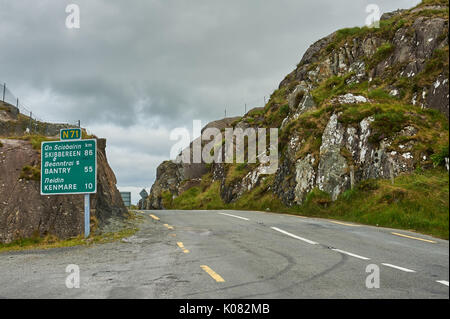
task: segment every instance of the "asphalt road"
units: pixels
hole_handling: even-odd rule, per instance
[[[229,211],[142,211],[145,218],[137,235],[119,242],[91,246],[38,251],[6,253],[0,255],[0,298],[272,298],[449,298],[449,245],[447,241],[405,231],[365,226],[328,220],[259,212]],[[78,265],[80,270],[80,288],[70,289],[66,288],[66,267],[70,264]],[[366,288],[367,276],[375,276],[373,269],[379,269],[379,288]]]

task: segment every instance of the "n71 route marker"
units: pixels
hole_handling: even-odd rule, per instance
[[[96,139],[90,139],[88,140],[68,140],[62,141],[42,142],[41,147],[41,195],[47,196],[56,195],[64,195],[85,194],[85,236],[88,237],[90,232],[90,199],[89,195],[97,192],[97,143]],[[78,138],[76,133],[78,129],[74,129],[73,134],[74,138]],[[63,129],[60,136],[63,137]],[[69,132],[67,135],[70,138]]]
[[[66,140],[81,140],[82,138],[82,132],[81,128],[75,128],[71,129],[61,129],[60,132],[60,139],[61,141]]]

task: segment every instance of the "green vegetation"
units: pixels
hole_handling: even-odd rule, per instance
[[[42,142],[50,141],[54,141],[57,140],[57,139],[44,136],[43,135],[31,134],[32,135],[28,135],[21,137],[9,137],[12,139],[18,139],[28,141],[31,143],[33,149],[40,151]]]
[[[267,127],[280,127],[283,120],[289,113],[289,106],[287,98],[290,92],[297,83],[296,81],[290,83],[288,88],[284,87],[280,89],[274,91],[265,107],[263,111],[262,111],[264,116],[261,121],[257,123]]]
[[[163,203],[165,208],[170,209],[179,209],[183,210],[200,209],[221,209],[225,205],[220,196],[220,183],[221,182],[217,181],[212,184],[206,190],[202,192],[201,187],[193,187],[189,189],[173,200],[171,194],[169,199],[167,192],[163,195]]]
[[[36,166],[31,166],[27,165],[23,167],[21,173],[19,177],[21,179],[37,181],[41,181],[40,180],[41,171],[40,168]]]
[[[237,202],[225,204],[220,197],[220,185],[217,181],[203,192],[197,187],[188,190],[175,199],[169,208],[178,209],[232,209],[266,211],[294,214],[305,216],[327,218],[378,226],[396,228],[415,231],[446,239],[449,239],[449,174],[443,167],[422,171],[418,170],[414,173],[397,176],[393,185],[389,180],[367,180],[362,182],[353,189],[342,193],[336,201],[332,202],[330,196],[326,193],[317,189],[312,190],[307,196],[303,205],[290,207],[285,206],[269,189],[273,182],[273,176],[268,176],[256,187],[250,192],[245,193]]]
[[[442,147],[441,150],[438,151],[432,155],[431,154],[431,159],[435,167],[440,166],[445,164],[445,158],[449,158],[449,145],[447,144]]]
[[[320,84],[318,88],[314,89],[311,93],[314,100],[317,105],[321,105],[324,101],[336,96],[344,94],[350,92],[349,87],[346,83],[347,80],[355,74],[351,72],[344,76],[333,76],[327,79]]]
[[[263,177],[259,184],[250,192],[244,193],[236,202],[228,204],[224,206],[227,209],[246,210],[275,211],[281,211],[287,207],[270,191],[271,184],[273,186],[274,176],[269,174],[269,176]]]
[[[298,137],[298,149],[292,161],[310,154],[316,159],[313,165],[317,166],[323,132],[332,114],[339,114],[338,121],[346,126],[358,127],[363,119],[371,117],[369,143],[376,145],[388,137],[391,143],[385,151],[403,151],[407,143],[411,148],[412,157],[426,159],[417,164],[415,172],[398,176],[393,184],[387,180],[365,180],[353,189],[342,193],[334,203],[328,194],[315,188],[307,196],[302,206],[286,207],[273,192],[274,175],[264,177],[254,189],[241,195],[236,202],[225,204],[221,197],[221,186],[219,182],[212,183],[210,174],[205,175],[200,186],[193,187],[174,199],[171,193],[163,194],[163,201],[166,208],[187,209],[235,209],[269,211],[329,218],[381,226],[412,230],[447,239],[449,238],[449,174],[443,167],[448,156],[449,125],[446,117],[438,111],[411,105],[412,96],[422,94],[423,88],[430,87],[440,74],[448,79],[449,51],[448,46],[435,50],[432,58],[427,61],[423,71],[413,76],[398,76],[409,62],[387,65],[382,74],[368,81],[356,83],[353,72],[340,76],[333,76],[324,80],[310,92],[317,106],[287,124],[280,132],[279,149],[282,162],[286,154],[286,149],[293,136]],[[316,61],[305,67],[307,71],[318,68],[322,73],[323,69],[320,63],[334,51],[344,47],[346,43],[351,44],[355,38],[363,39],[369,37],[376,38],[380,45],[372,56],[365,59],[366,71],[370,71],[391,56],[396,49],[391,41],[398,29],[403,28],[407,37],[413,37],[412,25],[418,16],[432,15],[448,19],[448,3],[440,0],[425,0],[415,8],[430,5],[443,5],[447,8],[436,10],[424,10],[413,13],[411,9],[380,22],[380,28],[358,27],[338,30],[328,45],[316,54]],[[290,114],[288,97],[299,83],[295,79],[297,70],[286,76],[283,87],[274,91],[263,111],[249,112],[245,122],[268,127],[280,127],[283,119]],[[229,186],[239,181],[254,168],[251,164],[227,164],[225,186]],[[336,97],[348,93],[365,96],[371,102],[354,104],[341,104],[331,100]],[[341,148],[341,154],[350,165],[353,160],[352,154],[345,148]],[[300,91],[294,101],[297,106],[305,94]],[[397,134],[409,125],[410,136]],[[444,30],[437,40],[442,41],[448,37],[448,31]],[[399,94],[393,96],[388,93],[395,87]],[[286,176],[285,183],[292,176]]]
[[[449,49],[448,45],[443,48],[435,50],[431,59],[427,61],[424,70],[415,76],[413,82],[413,91],[417,92],[421,88],[428,85],[432,84],[440,74],[444,74],[448,79],[449,73]],[[445,34],[446,37],[449,34]]]
[[[300,141],[305,140],[301,143],[301,147],[296,157],[297,158],[303,157],[307,154],[318,155],[320,147],[322,143],[321,137],[333,110],[333,107],[327,107],[325,106],[318,109],[313,109],[304,113],[295,121],[290,122],[281,132],[280,137],[280,153],[283,159],[285,152],[285,150],[290,140],[294,134],[298,135]]]
[[[396,99],[396,98],[392,96],[386,91],[382,88],[377,88],[369,91],[368,94],[369,99],[379,101],[387,101]]]
[[[335,41],[334,46],[337,43],[343,42],[349,38],[353,38],[365,36],[369,31],[370,33],[370,28],[366,27],[354,27],[341,29],[336,32]],[[329,51],[329,50],[330,49],[326,50]]]
[[[394,141],[389,150],[401,151],[397,146],[408,141],[403,137],[396,137],[397,133],[407,126],[412,126],[418,130],[417,134],[408,138],[416,143],[413,150],[414,158],[419,158],[425,154],[431,155],[440,152],[448,143],[449,136],[448,125],[448,121],[444,115],[437,111],[432,109],[423,109],[409,105],[405,105],[398,103],[385,103],[375,104],[367,103],[356,105],[341,105],[336,109],[341,112],[339,121],[347,125],[356,125],[363,119],[373,115],[374,120],[371,124],[371,134],[368,141],[373,144],[378,144],[382,139],[387,138],[394,137]]]
[[[90,246],[96,244],[102,244],[117,241],[134,235],[138,230],[136,224],[142,221],[142,216],[130,211],[128,219],[129,222],[127,226],[116,232],[110,232],[101,234],[95,234],[95,227],[92,227],[92,232],[90,237],[86,239],[82,235],[65,240],[61,240],[52,235],[47,235],[44,237],[40,237],[38,231],[30,238],[26,238],[17,240],[8,244],[0,244],[0,254],[9,251],[34,250],[38,249],[43,250],[58,248],[80,246]],[[93,219],[91,219],[91,224],[95,224],[97,222]]]
[[[287,104],[285,104],[281,106],[278,111],[279,115],[279,117],[284,119],[289,113],[289,105]]]
[[[382,61],[383,61],[392,54],[395,48],[391,43],[388,42],[381,45],[367,63],[367,70],[371,70],[372,69],[376,66]]]
[[[264,109],[252,109],[252,110],[248,112],[248,116],[251,117],[258,117],[264,115]]]
[[[374,115],[374,121],[370,124],[373,131],[369,138],[369,142],[375,145],[385,138],[390,137],[401,130],[405,127],[406,121],[406,117],[403,111],[397,110],[390,110],[386,112],[381,112]]]
[[[297,209],[302,215],[323,217],[374,225],[412,230],[446,239],[449,239],[449,176],[446,170],[441,168],[399,176],[393,185],[388,180],[370,180],[360,184],[356,189],[345,192],[333,203],[326,199],[326,194],[316,195],[313,191],[308,197],[305,204]]]

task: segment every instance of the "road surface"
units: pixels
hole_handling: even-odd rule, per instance
[[[410,232],[321,219],[260,212],[232,211],[141,211],[145,218],[136,235],[119,242],[91,246],[35,251],[5,253],[0,255],[0,298],[223,298],[449,298],[449,242]],[[80,288],[68,289],[66,285],[66,267],[72,263],[80,268]],[[375,276],[379,269],[379,289]]]

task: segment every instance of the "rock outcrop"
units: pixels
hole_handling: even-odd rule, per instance
[[[295,70],[285,77],[265,107],[255,112],[250,112],[233,124],[237,128],[258,127],[279,127],[281,139],[279,168],[266,191],[270,191],[288,206],[303,204],[308,194],[315,188],[327,193],[334,201],[345,191],[364,180],[376,178],[391,178],[399,174],[411,172],[417,168],[425,169],[433,166],[432,156],[448,145],[449,88],[448,51],[448,3],[435,0],[436,4],[423,3],[410,10],[399,10],[383,15],[379,28],[352,28],[340,30],[314,43],[306,52]],[[261,173],[261,165],[213,163],[207,172],[209,178],[220,183],[220,195],[224,203],[235,202],[247,192],[252,192],[267,176]],[[172,194],[177,197],[181,192],[169,187]],[[190,177],[180,175],[177,184]],[[160,185],[158,178],[155,185]]]
[[[191,143],[189,147],[181,151],[178,159],[174,161],[164,161],[157,169],[156,179],[146,200],[141,200],[139,204],[141,209],[160,209],[164,208],[162,200],[163,193],[168,192],[174,197],[178,196],[191,183],[183,184],[182,188],[182,182],[186,180],[195,180],[200,178],[209,171],[209,166],[202,161],[201,163],[194,163],[193,156],[193,146],[196,142],[203,147],[203,146],[215,137],[203,136],[203,138],[199,137]],[[222,132],[226,128],[227,128],[240,119],[239,117],[230,117],[208,123],[202,130],[202,136],[207,128],[215,128]],[[186,154],[186,151],[189,159],[188,163],[180,160],[182,154]]]
[[[53,235],[63,239],[78,236],[84,232],[84,195],[40,196],[40,152],[32,147],[31,143],[25,140],[5,138],[0,138],[0,243],[8,243],[18,239],[38,236]],[[98,189],[97,194],[91,196],[91,222],[93,227],[101,227],[107,224],[111,218],[123,219],[127,216],[127,212],[116,185],[116,179],[114,173],[108,164],[106,156],[106,139],[98,139]]]

